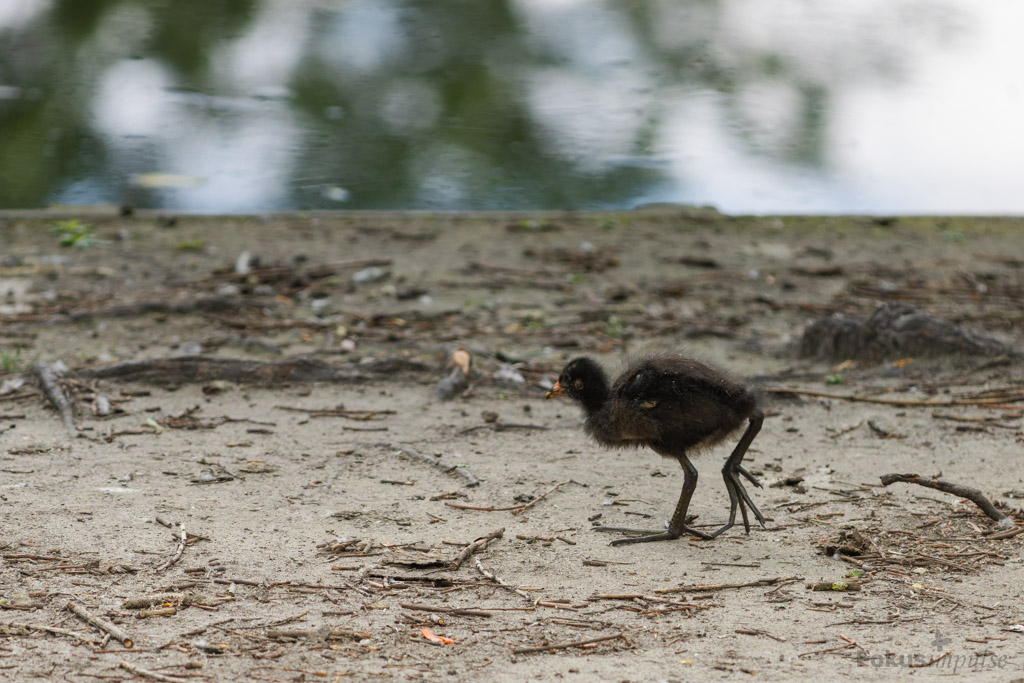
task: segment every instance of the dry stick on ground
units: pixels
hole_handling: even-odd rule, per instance
[[[513,515],[518,515],[535,505],[538,502],[564,485],[569,483],[573,483],[573,480],[565,480],[567,481],[560,482],[551,487],[551,488],[527,503],[521,506],[517,509],[513,511]]]
[[[480,481],[468,470],[457,465],[450,464],[425,454],[421,453],[410,447],[394,442],[378,442],[371,445],[389,448],[400,451],[411,458],[428,464],[448,474],[454,474],[466,480],[466,487],[474,487],[480,485]]]
[[[42,390],[50,402],[58,411],[69,436],[78,436],[78,430],[74,423],[72,406],[59,384],[57,374],[51,365],[42,361],[38,361],[32,365],[32,372],[38,380]]]
[[[987,540],[1003,540],[1015,537],[1020,534],[1024,533],[1024,526],[1017,527],[1003,531],[987,536]]]
[[[465,561],[474,553],[484,548],[491,542],[502,537],[504,530],[504,526],[476,539],[465,547],[449,564],[450,570],[458,570]]]
[[[122,603],[122,608],[134,610],[170,603],[180,603],[185,606],[194,604],[203,605],[217,605],[217,598],[194,592],[166,592],[163,593],[126,598]]]
[[[508,584],[491,572],[490,572],[484,568],[479,558],[475,558],[475,565],[477,569],[484,577],[500,586],[525,598],[532,601],[533,599],[531,596],[517,588]]]
[[[644,603],[650,602],[670,605],[670,608],[650,609],[639,612],[641,613],[662,613],[668,611],[676,611],[680,609],[693,610],[707,609],[716,605],[713,603],[706,603],[684,602],[662,597],[639,594],[597,594],[587,599],[590,600],[628,600],[633,602],[640,601]]]
[[[307,414],[312,418],[331,417],[341,417],[358,421],[370,421],[381,419],[377,416],[397,414],[395,410],[350,410],[338,408],[330,409],[323,409],[305,408],[281,405],[277,405],[275,408],[287,411],[296,412],[303,412]]]
[[[925,662],[914,663],[908,664],[908,668],[927,668],[941,661],[952,654],[953,650],[949,650],[944,653]]]
[[[578,647],[619,639],[626,640],[625,634],[621,632],[610,636],[607,636],[585,640],[542,646],[527,647],[517,648],[513,650],[513,654],[519,654],[549,651]]]
[[[266,306],[264,302],[212,296],[185,300],[172,301],[168,300],[147,300],[115,305],[99,310],[79,310],[55,316],[48,322],[73,322],[96,317],[128,317],[154,313],[188,314],[200,312],[233,312],[243,307],[260,308]]]
[[[4,622],[0,624],[0,629],[19,629],[43,631],[57,635],[63,635],[75,638],[82,642],[96,642],[81,634],[65,629],[42,625],[12,622]]]
[[[134,674],[160,681],[179,683],[183,681],[187,681],[187,678],[166,675],[161,673],[138,667],[122,659],[120,662],[121,667]]]
[[[1018,425],[1013,425],[994,421],[994,419],[989,417],[975,417],[959,415],[945,414],[936,412],[931,413],[933,418],[960,422],[975,423],[987,426],[1015,430],[1021,429]]]
[[[763,635],[779,642],[787,642],[787,639],[783,637],[779,637],[760,629],[739,628],[734,631],[739,634],[752,635]]]
[[[315,358],[299,357],[273,362],[203,356],[183,356],[181,357],[128,361],[77,370],[72,374],[79,379],[111,379],[177,385],[185,383],[224,380],[241,384],[272,385],[286,383],[332,382],[345,381],[367,381],[396,370],[385,358],[375,364],[363,364],[357,367],[335,366]],[[412,365],[405,362],[397,370],[410,370]]]
[[[943,399],[939,398],[927,399],[905,399],[883,398],[858,395],[847,395],[813,390],[797,389],[781,387],[768,387],[763,391],[776,394],[800,395],[816,397],[903,407],[933,407],[974,406],[1002,408],[1004,403],[1024,400],[1024,390],[1017,390],[997,396],[987,397]]]
[[[464,616],[490,617],[493,616],[491,612],[484,610],[439,607],[408,603],[400,603],[400,607],[410,610],[459,615]]]
[[[180,560],[184,552],[187,542],[188,536],[183,523],[179,523],[180,539],[176,549],[174,555],[170,558],[156,567],[155,571],[160,572],[165,570]]]
[[[74,601],[69,601],[66,606],[67,609],[91,625],[99,629],[108,633],[120,642],[127,648],[133,648],[133,639],[117,626],[110,622],[100,617],[95,616],[88,612],[84,606]]]
[[[689,586],[685,586],[667,589],[658,589],[653,592],[660,594],[667,594],[681,592],[698,592],[711,591],[723,589],[753,587],[783,584],[792,582],[802,580],[802,577],[796,576],[788,577],[776,577],[756,580],[748,582],[715,584],[701,584]]]
[[[532,430],[541,431],[551,429],[546,426],[521,423],[515,423],[496,422],[492,423],[474,426],[463,429],[457,432],[458,436],[481,430],[490,429],[497,432],[514,429]]]
[[[987,516],[996,521],[999,528],[1010,528],[1013,524],[1013,519],[1000,511],[977,489],[933,478],[924,478],[916,474],[892,474],[881,475],[881,481],[884,486],[888,486],[896,482],[912,483],[949,493],[969,500],[975,503]]]
[[[860,591],[865,582],[849,581],[837,581],[833,582],[816,582],[808,583],[804,586],[811,591],[835,591],[839,592],[846,591]]]
[[[829,438],[836,439],[842,436],[859,428],[864,422],[863,418],[855,424],[839,430],[829,435]]]
[[[475,506],[456,503],[446,502],[445,506],[466,510],[487,511],[491,512],[496,511],[511,511],[514,515],[518,515],[535,505],[538,502],[562,486],[569,483],[577,483],[573,480],[566,480],[555,485],[540,495],[526,503],[512,506],[501,507],[487,506]]]
[[[312,265],[301,270],[288,266],[271,266],[260,268],[254,268],[245,273],[234,272],[218,273],[204,276],[188,281],[189,286],[227,281],[246,281],[254,278],[261,282],[289,281],[309,279],[313,280],[322,279],[337,274],[346,269],[362,268],[373,266],[392,266],[393,260],[389,258],[360,258]]]
[[[173,606],[167,607],[158,607],[151,609],[146,609],[138,611],[135,616],[139,619],[167,616],[171,616],[177,614],[178,612],[177,608]]]
[[[847,642],[846,644],[830,648],[799,653],[796,657],[803,657],[815,654],[825,654],[845,650],[856,646],[856,643],[852,642]]]
[[[316,638],[321,638],[325,640],[341,640],[345,639],[360,640],[372,637],[370,633],[341,628],[332,628],[328,629],[271,629],[266,632],[266,637],[275,640],[296,640]]]
[[[483,511],[493,512],[498,511],[515,511],[520,509],[522,505],[509,506],[505,507],[483,506],[478,506],[447,502],[446,501],[445,505],[452,508],[464,510]]]

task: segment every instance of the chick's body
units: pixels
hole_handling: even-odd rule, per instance
[[[676,459],[684,469],[685,480],[675,511],[665,531],[638,530],[624,527],[598,526],[597,530],[639,532],[643,536],[615,540],[613,544],[676,539],[684,532],[703,538],[713,539],[734,525],[737,511],[741,512],[745,530],[749,533],[748,509],[764,527],[764,517],[754,504],[739,478],[743,477],[759,488],[761,483],[741,465],[744,455],[760,429],[764,415],[753,392],[723,373],[690,358],[666,355],[649,357],[634,363],[610,387],[607,375],[597,362],[585,357],[572,360],[564,369],[547,397],[569,396],[583,407],[586,417],[583,429],[600,444],[614,448],[647,446],[662,456]],[[745,425],[746,429],[721,470],[730,500],[729,520],[711,535],[687,526],[687,510],[697,482],[698,474],[687,454],[714,445]]]
[[[592,412],[588,410],[584,428],[598,443],[611,447],[636,447],[646,445],[665,457],[677,457],[681,453],[715,445],[737,430],[757,408],[756,397],[742,385],[733,381],[721,373],[695,360],[677,356],[657,356],[634,363],[611,386],[607,400]]]

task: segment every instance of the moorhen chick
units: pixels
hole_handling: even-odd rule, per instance
[[[635,362],[609,387],[608,377],[599,364],[587,357],[575,358],[564,369],[546,398],[567,395],[582,405],[586,415],[584,430],[595,440],[606,447],[619,448],[647,446],[660,455],[678,460],[684,470],[684,484],[674,513],[665,530],[655,531],[618,527],[595,527],[601,531],[623,531],[645,534],[616,540],[611,545],[676,539],[685,532],[706,539],[713,539],[734,525],[738,507],[742,515],[745,529],[749,534],[748,507],[763,528],[764,518],[751,499],[737,475],[742,475],[759,488],[762,484],[741,465],[747,449],[761,428],[764,415],[754,394],[745,387],[720,372],[697,361],[677,355],[657,355]],[[744,425],[746,429],[722,470],[731,505],[728,522],[709,535],[686,525],[688,507],[699,476],[686,454],[717,444]]]

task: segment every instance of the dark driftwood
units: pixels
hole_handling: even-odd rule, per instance
[[[896,482],[903,482],[916,484],[949,493],[972,501],[988,516],[1001,524],[1013,524],[1012,519],[997,509],[978,489],[956,484],[939,479],[922,477],[916,474],[887,474],[881,476],[881,481],[884,487]]]
[[[42,361],[38,361],[32,365],[32,373],[38,380],[43,393],[60,414],[62,421],[69,435],[77,437],[78,431],[73,418],[73,406],[60,385],[55,371],[52,366]]]
[[[880,306],[868,317],[849,317],[835,316],[818,320],[808,325],[804,330],[799,349],[801,356],[835,359],[879,359],[908,356],[964,355],[1010,355],[1021,354],[1022,350],[995,339],[978,334],[905,303],[887,303]]]
[[[273,385],[271,384],[350,381],[366,381],[377,379],[382,375],[406,371],[422,371],[426,366],[398,358],[386,358],[351,366],[335,366],[315,358],[299,357],[273,362],[199,356],[178,357],[124,362],[78,370],[72,374],[81,379],[115,379],[163,384],[180,384],[222,380],[244,384]]]

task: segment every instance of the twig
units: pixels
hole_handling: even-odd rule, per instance
[[[183,523],[179,523],[180,539],[177,547],[173,556],[156,567],[155,571],[159,572],[163,571],[179,561],[183,554],[187,541],[187,533]]]
[[[479,558],[475,558],[475,565],[478,571],[486,578],[500,586],[501,586],[522,597],[532,601],[533,598],[523,591],[508,584],[491,572],[490,572],[484,568]]]
[[[919,618],[912,619],[899,619],[877,620],[872,620],[858,619],[848,620],[826,624],[825,627],[832,627],[855,624],[857,625],[880,624],[892,624],[897,622],[904,623],[919,621],[922,620]]]
[[[294,412],[302,412],[308,414],[311,418],[332,417],[341,417],[357,421],[371,421],[381,419],[379,416],[396,414],[396,410],[361,410],[337,408],[306,408],[282,405],[276,405],[275,408],[282,410]]]
[[[949,650],[944,653],[926,662],[918,663],[912,663],[908,665],[908,668],[924,668],[929,667],[937,663],[952,654],[953,650]]]
[[[1013,519],[1001,512],[977,489],[934,478],[924,478],[916,474],[887,474],[881,476],[881,481],[884,487],[896,482],[911,483],[938,490],[965,498],[973,502],[988,516],[1002,526],[1008,526],[1013,524]]]
[[[995,407],[1004,403],[1024,400],[1024,392],[1017,392],[999,396],[968,398],[958,398],[944,399],[940,398],[924,399],[905,399],[883,398],[800,389],[780,387],[769,387],[762,390],[774,394],[803,395],[807,396],[902,407],[941,407],[964,406],[988,406]]]
[[[880,426],[873,420],[868,420],[867,423],[872,432],[883,438],[892,439],[898,439],[905,438],[905,435],[894,433],[887,430]]]
[[[361,640],[372,637],[370,633],[341,628],[333,628],[331,629],[271,629],[266,632],[267,638],[278,640],[297,640],[315,638],[321,638],[325,640],[340,640],[344,639]]]
[[[501,538],[504,532],[504,526],[476,539],[465,547],[449,564],[449,568],[454,571],[460,568],[461,566],[472,554],[485,547],[492,541]]]
[[[514,511],[519,509],[521,505],[503,507],[485,506],[478,506],[447,502],[446,501],[445,505],[456,509],[482,511],[487,511],[491,512],[496,511]]]
[[[88,612],[84,606],[74,601],[69,601],[66,606],[67,609],[91,625],[99,629],[108,633],[120,642],[127,648],[132,648],[134,643],[131,637],[114,624],[100,617],[95,616]]]
[[[861,591],[864,582],[850,581],[836,581],[834,582],[819,582],[807,583],[805,587],[810,590],[815,591],[835,591],[839,592],[848,591]]]
[[[439,607],[408,603],[400,603],[401,608],[417,611],[423,611],[466,616],[489,617],[493,616],[491,612],[484,610]]]
[[[783,584],[801,580],[803,577],[795,576],[788,577],[776,577],[756,580],[748,582],[698,585],[685,586],[667,589],[658,589],[653,592],[660,594],[667,594],[681,592],[698,592],[711,591],[723,589],[765,586]]]
[[[472,487],[479,486],[480,482],[473,474],[466,469],[452,464],[446,463],[438,459],[420,452],[410,447],[394,442],[378,442],[372,445],[380,447],[390,448],[401,452],[413,459],[430,465],[441,470],[447,474],[454,474],[466,480],[466,487]]]
[[[1019,429],[1018,425],[1013,425],[994,421],[992,418],[981,416],[975,417],[951,414],[944,414],[933,411],[932,416],[935,419],[940,419],[960,422],[975,423],[983,425],[1006,429],[1015,430]]]
[[[814,654],[823,654],[830,653],[851,648],[856,646],[856,643],[848,642],[847,644],[826,649],[804,652],[797,655],[798,658],[808,656]]]
[[[545,492],[535,498],[524,504],[503,507],[487,506],[477,506],[458,503],[446,502],[446,506],[458,509],[495,512],[493,511],[510,511],[514,515],[518,515],[533,506],[538,502],[562,486],[568,483],[576,483],[572,480],[566,480],[555,485]]]
[[[779,642],[787,642],[787,639],[783,637],[779,637],[760,629],[739,628],[734,631],[739,634],[752,635],[763,635]]]
[[[1024,525],[1019,527],[1016,527],[987,536],[985,540],[1003,540],[1014,537],[1020,534],[1024,533]]]
[[[634,563],[628,562],[622,562],[593,559],[584,559],[581,563],[585,566],[603,567],[613,565],[629,565]]]
[[[0,629],[20,629],[44,631],[52,634],[69,636],[77,639],[82,642],[94,642],[87,637],[73,631],[50,626],[12,622],[0,622]]]
[[[59,413],[69,436],[78,436],[78,430],[74,422],[72,405],[60,386],[53,366],[43,361],[37,361],[32,366],[32,372],[38,380],[43,393]]]
[[[829,435],[831,439],[836,439],[842,436],[859,428],[864,422],[863,418],[855,424],[839,430]]]
[[[338,382],[368,380],[392,369],[384,361],[353,366],[335,366],[318,359],[299,356],[280,361],[272,362],[205,356],[181,356],[179,357],[129,361],[76,370],[73,374],[80,379],[109,379],[179,385],[185,383],[224,380],[241,384],[278,385],[285,383]],[[401,369],[410,369],[407,363]]]
[[[513,515],[518,515],[535,505],[538,502],[562,486],[572,482],[572,480],[565,480],[567,481],[559,482],[546,491],[532,500],[513,511]]]
[[[496,432],[500,432],[515,429],[542,431],[551,429],[550,427],[523,423],[506,423],[501,421],[469,427],[456,432],[459,436],[481,430],[489,429]]]
[[[621,632],[613,635],[579,641],[541,646],[527,647],[517,648],[513,650],[513,654],[522,654],[527,653],[551,651],[576,647],[580,647],[597,643],[620,639],[626,640],[625,634]]]
[[[120,660],[120,666],[131,673],[156,680],[177,683],[188,679],[167,675],[146,669],[141,668],[124,660]]]

